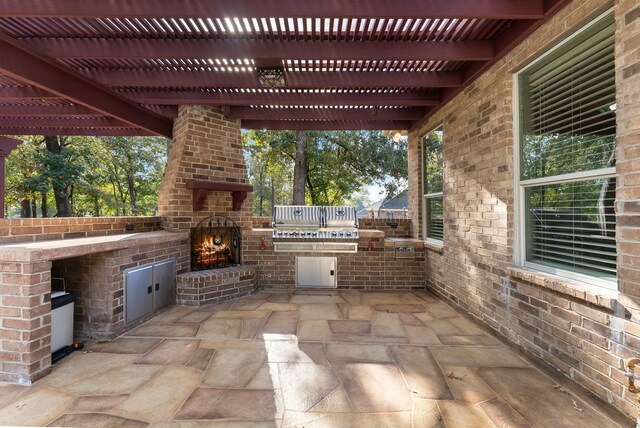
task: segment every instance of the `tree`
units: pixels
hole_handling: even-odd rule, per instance
[[[39,152],[40,161],[43,167],[41,174],[41,178],[50,184],[53,189],[56,206],[56,216],[61,217],[68,217],[72,216],[71,202],[73,195],[73,187],[79,180],[81,174],[84,170],[84,167],[76,161],[77,153],[70,145],[69,137],[53,136],[44,136],[44,140],[46,151]]]
[[[304,188],[305,196],[303,203],[333,205],[348,203],[353,195],[369,184],[376,183],[384,186],[387,191],[394,194],[406,187],[407,177],[407,144],[395,142],[378,131],[309,131],[302,133],[290,131],[270,131],[256,130],[243,133],[243,144],[249,156],[249,168],[250,178],[255,188],[259,189],[269,180],[277,184],[273,186],[279,191],[289,188],[282,183],[293,183],[294,189],[296,184]],[[256,173],[257,158],[266,165],[266,177]],[[300,174],[304,167],[301,155],[297,149],[306,147],[306,174]],[[293,191],[282,203],[296,202]],[[299,166],[298,175],[294,174],[293,181],[289,173]]]

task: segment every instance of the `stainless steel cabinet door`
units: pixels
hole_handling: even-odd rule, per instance
[[[155,264],[153,268],[154,274],[155,304],[156,309],[167,306],[172,303],[175,299],[176,264],[175,259],[171,259]]]
[[[153,267],[150,265],[131,269],[125,271],[125,303],[124,301],[126,324],[130,323],[152,312],[153,310]]]
[[[333,257],[296,257],[296,287],[325,288],[337,288],[337,283],[336,279],[337,275],[337,258]]]

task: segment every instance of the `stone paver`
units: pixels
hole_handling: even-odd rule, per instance
[[[300,427],[544,427],[633,426],[623,418],[613,420],[599,411],[601,405],[570,393],[489,334],[428,293],[417,291],[370,292],[353,290],[265,290],[235,301],[198,308],[174,307],[112,342],[87,341],[86,348],[56,363],[51,374],[30,386],[0,385],[0,425],[123,427],[223,427],[227,428]]]

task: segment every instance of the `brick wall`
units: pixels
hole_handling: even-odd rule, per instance
[[[375,236],[359,238],[358,253],[292,253],[274,252],[273,245],[270,234],[261,234],[253,232],[247,239],[247,250],[244,257],[247,262],[258,266],[257,286],[272,288],[293,288],[295,284],[295,256],[314,257],[337,257],[337,280],[339,288],[370,289],[397,289],[424,288],[424,248],[420,245],[416,245],[415,260],[396,260],[393,243],[385,242],[384,234],[380,232],[374,232]],[[265,249],[260,249],[260,239],[264,239]],[[369,250],[369,242],[373,244]]]
[[[160,217],[70,217],[68,218],[44,218],[22,219],[0,219],[0,244],[67,238],[78,238],[96,236],[102,236],[118,234],[161,230]]]
[[[119,250],[103,252],[80,257],[57,260],[53,262],[52,273],[53,277],[64,278],[67,291],[71,291],[76,296],[74,320],[74,333],[76,337],[87,337],[109,339],[121,334],[133,326],[125,326],[124,309],[124,270],[135,267],[174,258],[176,259],[176,269],[178,273],[187,272],[189,265],[189,252],[188,239],[182,239],[136,246]],[[61,289],[60,285],[54,282],[53,286]],[[135,324],[150,318],[146,317]]]
[[[478,321],[488,326],[528,355],[553,366],[604,400],[633,417],[640,408],[634,396],[626,392],[623,359],[638,353],[640,348],[640,222],[640,124],[640,41],[640,8],[635,0],[615,1],[618,110],[617,166],[618,180],[617,198],[619,266],[619,294],[611,299],[590,291],[582,284],[556,280],[548,276],[513,268],[514,224],[513,72],[612,5],[604,0],[573,1],[550,21],[501,60],[457,97],[412,131],[409,138],[410,204],[414,221],[413,235],[419,238],[421,210],[420,137],[440,124],[444,124],[444,244],[442,252],[427,250],[425,258],[427,287]]]
[[[257,267],[252,265],[244,265],[233,267],[202,271],[194,271],[181,274],[177,277],[176,287],[177,303],[183,305],[198,306],[206,304],[216,303],[245,296],[255,292],[257,285]]]

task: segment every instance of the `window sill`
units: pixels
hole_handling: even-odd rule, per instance
[[[615,290],[597,289],[579,282],[538,271],[525,268],[512,266],[507,268],[508,276],[531,283],[540,287],[544,288],[585,301],[596,306],[611,310],[615,309],[615,303],[618,297],[618,292]]]
[[[431,242],[425,241],[423,243],[425,249],[441,254],[443,253],[443,244],[439,244]]]

